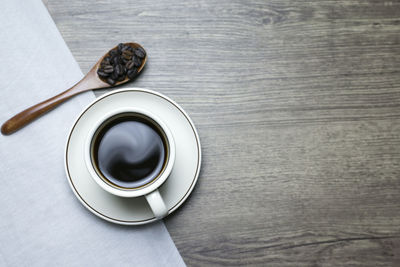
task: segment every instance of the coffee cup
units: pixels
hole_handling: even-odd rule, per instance
[[[171,132],[163,121],[148,110],[129,107],[123,107],[111,111],[97,121],[88,133],[85,144],[85,163],[92,178],[100,187],[109,193],[119,197],[131,198],[144,196],[156,218],[161,219],[167,215],[168,210],[159,191],[160,186],[167,180],[171,173],[175,159],[175,143]]]

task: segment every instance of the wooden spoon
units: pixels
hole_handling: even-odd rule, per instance
[[[65,101],[78,94],[90,90],[113,87],[121,85],[131,80],[126,76],[124,80],[118,81],[113,85],[108,84],[100,78],[97,72],[104,57],[108,56],[110,51],[117,48],[116,46],[99,59],[89,72],[77,83],[72,87],[65,91],[55,96],[33,106],[15,115],[4,123],[1,128],[1,134],[8,135],[18,130],[40,116],[56,107]],[[137,69],[136,77],[141,72],[147,60],[147,52],[142,60],[141,64]],[[126,43],[123,45],[128,45],[134,48],[141,48],[144,50],[138,43]]]

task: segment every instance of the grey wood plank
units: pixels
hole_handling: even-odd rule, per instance
[[[351,0],[321,1],[234,0],[176,1],[161,2],[152,0],[137,2],[125,0],[106,1],[46,0],[46,4],[61,33],[84,72],[109,48],[119,42],[134,41],[142,44],[148,52],[149,62],[141,76],[130,85],[157,90],[173,98],[185,108],[197,126],[203,146],[203,166],[197,187],[182,208],[164,221],[185,261],[189,266],[220,265],[317,266],[399,266],[400,259],[400,1]]]

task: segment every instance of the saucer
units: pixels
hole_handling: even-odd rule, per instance
[[[115,108],[126,107],[147,108],[164,121],[171,131],[176,144],[176,154],[175,163],[169,177],[159,189],[170,214],[182,205],[193,189],[199,176],[201,161],[201,150],[200,141],[194,125],[189,117],[179,105],[169,98],[159,93],[149,90],[137,88],[115,90],[98,98],[83,111],[73,125],[67,140],[65,156],[65,165],[67,177],[72,190],[83,205],[90,211],[101,218],[114,223],[128,225],[139,225],[157,221],[144,197],[124,198],[113,195],[103,190],[93,179],[90,175],[85,164],[84,154],[85,140],[91,127],[99,118]]]

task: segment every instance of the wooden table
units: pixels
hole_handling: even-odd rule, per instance
[[[185,205],[165,220],[168,230],[188,266],[218,265],[347,266],[400,266],[400,1],[349,0],[335,1],[252,1],[238,0],[140,1],[118,0],[110,1],[44,0],[62,35],[84,72],[109,48],[122,41],[136,41],[148,49],[149,61],[144,73],[131,86],[149,88],[168,95],[182,105],[195,122],[202,142],[203,164],[198,184]]]

